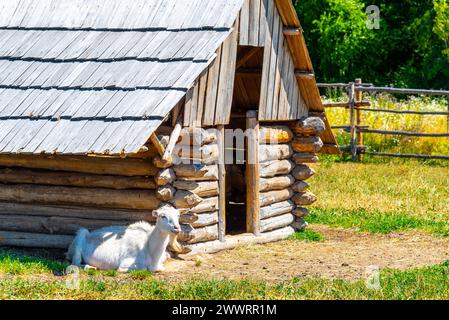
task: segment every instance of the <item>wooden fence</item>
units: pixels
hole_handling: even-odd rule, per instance
[[[426,137],[445,138],[449,137],[449,111],[420,111],[398,110],[371,108],[371,103],[368,101],[363,101],[363,92],[389,93],[393,94],[414,95],[449,96],[449,91],[439,90],[406,89],[387,87],[376,87],[371,84],[362,83],[362,79],[356,79],[355,82],[348,83],[318,84],[318,88],[338,88],[346,90],[350,101],[341,103],[327,103],[323,105],[327,108],[347,108],[350,114],[350,124],[342,126],[333,126],[332,129],[342,129],[347,130],[350,134],[350,145],[339,147],[342,151],[350,153],[353,160],[361,161],[364,155],[394,157],[405,158],[428,159],[440,159],[449,160],[449,155],[408,154],[404,154],[380,152],[369,152],[368,147],[364,145],[363,134],[371,134],[392,135],[416,137]],[[433,133],[413,132],[372,129],[368,126],[361,124],[362,112],[378,112],[383,113],[406,114],[441,116],[448,115],[448,133]]]

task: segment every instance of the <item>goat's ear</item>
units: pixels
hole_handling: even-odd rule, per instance
[[[158,218],[159,216],[159,211],[158,210],[154,210],[152,211],[152,215],[154,218]]]

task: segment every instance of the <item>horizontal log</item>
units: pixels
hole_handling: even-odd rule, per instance
[[[158,199],[164,202],[166,202],[174,198],[175,192],[176,194],[176,189],[169,185],[159,187],[156,191],[156,195]]]
[[[181,228],[181,232],[180,233],[177,237],[177,241],[182,242],[186,242],[190,241],[195,238],[195,229],[189,224],[180,224]]]
[[[34,184],[54,186],[90,187],[122,190],[127,189],[156,189],[156,185],[153,178],[147,177],[131,177],[88,174],[80,173],[58,172],[46,170],[34,170],[18,168],[0,168],[0,183],[27,184]]]
[[[301,153],[318,153],[322,148],[324,144],[323,143],[320,137],[295,137],[295,138],[292,143],[293,150],[296,152]]]
[[[260,212],[261,218],[262,220],[268,218],[281,215],[288,213],[292,213],[293,210],[295,210],[296,206],[292,201],[289,200],[281,202],[275,203],[269,206],[263,207],[262,207]]]
[[[293,162],[294,162],[297,164],[313,163],[317,163],[319,161],[319,157],[314,153],[295,153],[292,157]]]
[[[324,132],[326,128],[325,124],[321,118],[317,117],[307,117],[309,118],[304,118],[300,120],[293,123],[290,127],[294,133],[299,135],[306,136],[317,136]]]
[[[261,126],[259,133],[259,139],[260,143],[273,144],[287,143],[292,141],[293,137],[293,133],[288,126],[283,126],[277,125],[279,126]]]
[[[297,205],[299,206],[310,205],[316,202],[317,200],[317,198],[313,193],[309,192],[300,192],[302,193],[297,193],[292,197],[292,201]]]
[[[310,216],[310,210],[306,208],[301,207],[297,207],[297,208],[293,210],[292,214],[299,218],[303,218],[308,216],[309,214]]]
[[[280,144],[276,145],[260,145],[259,148],[259,161],[262,162],[280,160],[288,159],[292,157],[293,153],[293,151],[292,147],[288,144]]]
[[[11,202],[56,205],[99,207],[130,209],[146,209],[150,210],[155,209],[159,206],[160,202],[156,196],[155,191],[151,190],[118,190],[93,188],[57,187],[51,186],[29,185],[0,185],[0,201]]]
[[[78,173],[99,174],[125,176],[154,176],[158,170],[149,160],[143,159],[124,159],[112,157],[63,156],[21,155],[0,155],[0,166],[5,167],[20,167],[34,169],[43,169],[57,171],[80,172]]]
[[[204,198],[200,203],[189,210],[189,212],[196,213],[201,213],[212,212],[218,209],[218,197],[214,197],[210,198]]]
[[[192,192],[183,190],[178,190],[175,194],[174,198],[170,200],[170,203],[179,209],[185,209],[183,210],[191,209],[199,204],[204,200],[202,198]],[[191,213],[193,211],[187,210]]]
[[[277,175],[287,175],[292,171],[294,167],[294,163],[289,160],[282,160],[278,161],[274,161],[264,162],[260,164],[260,175],[262,178],[266,178],[273,177]]]
[[[73,236],[62,235],[58,235],[38,234],[32,233],[14,232],[0,231],[0,246],[24,247],[33,248],[63,249],[67,249],[73,240]]]
[[[53,206],[33,204],[24,204],[0,202],[0,213],[4,215],[25,215],[49,217],[62,217],[87,219],[106,220],[133,221],[146,221],[151,222],[155,220],[152,216],[152,211],[150,210],[109,209],[103,209],[87,207],[59,206]]]
[[[178,142],[179,145],[202,146],[209,144],[213,144],[218,141],[217,137],[218,133],[216,129],[211,129],[207,130],[202,128],[197,128],[189,127],[183,129],[181,135],[180,139]]]
[[[285,175],[287,176],[279,176],[271,178],[261,178],[260,181],[260,192],[263,192],[277,190],[281,190],[286,189],[290,187],[295,183],[295,179],[294,177],[290,175]]]
[[[175,164],[182,163],[186,160],[198,161],[203,164],[209,165],[217,162],[219,157],[219,151],[218,144],[209,144],[211,145],[197,146],[193,146],[176,145],[173,156],[174,162]]]
[[[263,207],[271,205],[275,203],[282,202],[288,200],[293,197],[294,193],[293,190],[289,189],[285,189],[283,190],[273,191],[260,193],[260,206]]]
[[[296,180],[302,180],[300,181],[306,180],[310,178],[317,173],[316,172],[316,171],[306,165],[298,165],[293,169],[292,174]]]
[[[195,228],[199,228],[208,226],[213,225],[218,223],[218,211],[214,212],[212,212],[197,214],[192,214],[197,217],[197,221],[192,222],[192,226]],[[193,213],[189,213],[189,215],[191,214]]]
[[[75,218],[51,217],[30,216],[20,215],[0,215],[0,230],[6,231],[50,234],[75,235],[78,230],[82,227],[91,230],[99,229],[104,227],[130,224],[131,222],[126,223],[122,221],[85,219]]]
[[[173,186],[179,190],[184,190],[192,192],[201,197],[208,197],[217,196],[219,191],[218,188],[218,181],[203,181],[203,182],[184,180],[177,180],[173,182]]]
[[[218,238],[218,226],[216,223],[215,225],[211,225],[206,227],[200,228],[196,228],[193,233],[194,236],[192,240],[186,241],[189,244],[211,241],[219,239]]]
[[[153,165],[158,168],[161,169],[165,169],[169,168],[173,166],[173,159],[172,157],[168,157],[170,158],[166,160],[163,160],[161,156],[157,156],[153,158]]]
[[[163,169],[157,173],[155,177],[155,181],[158,186],[164,186],[170,184],[171,184],[175,181],[176,177],[175,171],[171,168],[166,168],[168,169]]]
[[[262,244],[286,239],[296,231],[291,227],[289,226],[284,228],[264,233],[259,236],[256,236],[252,234],[247,234],[232,236],[227,236],[225,242],[217,241],[219,240],[214,241],[206,242],[195,244],[187,245],[188,248],[192,250],[188,255],[215,253],[220,251],[232,249],[240,246],[254,244]]]
[[[218,181],[218,165],[212,165],[190,164],[181,164],[183,165],[178,165],[173,168],[175,172],[177,177],[187,180],[200,181]]]
[[[297,181],[292,187],[293,191],[298,192],[303,192],[309,189],[310,185],[304,181]]]
[[[273,217],[261,221],[260,226],[261,232],[266,232],[278,229],[283,228],[292,224],[295,220],[295,216],[290,213],[282,215]]]

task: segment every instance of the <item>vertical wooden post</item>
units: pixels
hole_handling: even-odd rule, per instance
[[[259,171],[259,125],[257,111],[248,111],[247,114],[246,126],[247,132],[247,148],[246,171],[247,199],[247,232],[259,236],[260,234],[260,193],[259,184],[260,180]]]
[[[359,130],[362,124],[362,112],[358,109],[360,108],[356,108],[356,137],[357,145],[358,145],[362,146],[364,143],[363,139],[363,135]],[[363,92],[361,91],[357,91],[356,96],[356,102],[362,102],[363,98]],[[362,161],[363,159],[363,154],[357,151],[357,161]],[[362,86],[362,80],[363,79],[359,78],[355,80],[355,84],[358,86]]]
[[[224,125],[218,125],[218,136],[219,158],[219,165],[218,163],[219,171],[219,218],[218,216],[219,239],[221,242],[225,242],[226,230],[226,174],[225,151],[225,129]]]
[[[349,84],[348,91],[349,100],[350,108],[350,143],[352,160],[355,161],[357,156],[357,146],[356,131],[357,131],[356,127],[355,98],[355,85],[353,82]]]

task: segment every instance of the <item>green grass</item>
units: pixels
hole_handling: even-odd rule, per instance
[[[405,271],[393,270],[383,270],[380,274],[380,286],[378,290],[369,289],[366,285],[364,280],[355,281],[335,280],[318,278],[310,279],[295,278],[289,281],[276,284],[271,284],[257,281],[207,280],[194,279],[179,283],[170,283],[149,278],[145,279],[114,279],[95,276],[90,276],[82,279],[78,290],[67,288],[65,278],[48,281],[38,278],[34,279],[23,277],[4,277],[0,283],[0,299],[141,299],[145,300],[166,299],[198,299],[203,300],[220,299],[366,299],[449,299],[449,262],[441,265],[430,267]]]
[[[299,231],[295,233],[289,237],[289,240],[303,241],[310,242],[321,242],[325,240],[325,238],[320,234],[311,230],[307,230]]]
[[[307,219],[309,223],[323,224],[335,227],[352,228],[356,228],[360,231],[364,231],[372,233],[387,234],[399,231],[414,230],[421,230],[438,236],[449,237],[449,223],[446,221],[437,221],[429,219],[411,217],[404,214],[379,212],[380,211],[355,210],[349,211],[338,209],[323,209],[317,208],[312,211],[311,215]]]
[[[449,236],[449,173],[449,169],[445,167],[432,167],[412,162],[405,164],[377,164],[355,163],[320,163],[316,169],[318,174],[310,180],[313,192],[317,195],[319,200],[312,208],[312,213],[306,220],[310,223],[316,223],[345,228],[358,228],[359,230],[385,234],[401,230],[418,230],[441,236]]]
[[[67,263],[52,260],[44,259],[38,257],[19,255],[10,251],[0,251],[0,274],[23,275],[28,275],[44,273],[57,273],[61,274],[67,267]]]

